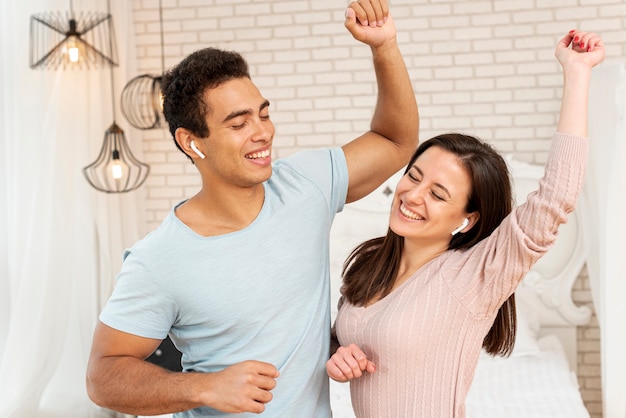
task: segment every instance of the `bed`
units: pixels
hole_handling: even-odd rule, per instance
[[[560,229],[556,244],[534,267],[527,275],[516,293],[518,309],[518,329],[515,349],[509,358],[495,358],[485,353],[481,355],[467,401],[467,418],[590,418],[584,405],[576,378],[577,350],[577,326],[587,324],[591,315],[589,308],[576,306],[572,299],[572,288],[584,263],[579,216],[575,211]],[[332,316],[334,320],[341,281],[341,267],[349,252],[362,240],[386,234],[389,210],[395,185],[403,173],[399,172],[365,198],[346,206],[336,218],[331,231],[331,276]],[[520,162],[507,155],[507,162],[511,171],[517,204],[522,203],[530,192],[536,189],[539,179],[543,174],[543,167]],[[331,405],[334,418],[353,418],[348,385],[331,381]]]

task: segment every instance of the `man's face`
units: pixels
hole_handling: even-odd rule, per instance
[[[210,134],[208,138],[201,139],[206,159],[200,165],[204,174],[212,177],[213,181],[229,183],[241,187],[250,187],[266,181],[271,175],[271,150],[275,129],[269,115],[269,102],[264,98],[251,80],[247,78],[238,78],[226,82],[215,88],[209,89],[205,92],[205,100],[209,108],[206,120]]]

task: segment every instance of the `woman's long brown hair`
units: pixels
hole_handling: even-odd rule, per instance
[[[480,213],[480,217],[476,224],[467,232],[457,234],[452,238],[449,247],[450,251],[467,249],[489,236],[512,210],[513,200],[509,173],[506,163],[499,153],[489,145],[474,137],[456,133],[450,133],[435,137],[422,143],[412,157],[407,167],[407,171],[424,151],[433,146],[439,147],[456,155],[466,168],[472,180],[472,189],[466,209],[467,213],[476,211]],[[404,238],[399,236],[389,229],[386,236],[368,240],[356,247],[344,263],[342,294],[351,303],[358,306],[363,306],[376,297],[381,298],[389,294],[393,288],[398,272],[404,242]],[[515,297],[513,293],[499,309],[493,324],[483,342],[483,348],[492,355],[509,356],[515,343],[516,325]]]

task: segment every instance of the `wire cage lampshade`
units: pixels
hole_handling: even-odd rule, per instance
[[[116,124],[115,119],[116,110],[115,105],[114,69],[110,66],[110,76],[111,98],[113,121],[110,127],[106,130],[103,143],[97,159],[89,165],[83,168],[83,172],[90,185],[100,191],[108,193],[122,193],[134,190],[141,186],[146,179],[150,171],[148,165],[140,161],[132,154],[123,130]],[[107,0],[107,11],[110,16],[110,0]]]
[[[132,79],[127,83],[122,92],[121,105],[122,113],[130,124],[136,128],[144,130],[161,128],[166,125],[163,114],[163,104],[161,87],[164,70],[164,41],[162,1],[159,0],[160,41],[161,49],[161,75],[142,74]]]
[[[108,193],[121,193],[131,191],[136,189],[142,185],[146,179],[149,172],[149,166],[135,158],[132,153],[125,137],[124,131],[114,122],[105,133],[104,141],[100,152],[96,160],[91,164],[83,168],[83,172],[88,182],[97,190]]]
[[[121,109],[123,114],[129,123],[136,128],[144,130],[160,128],[165,125],[164,118],[162,112],[162,95],[161,90],[162,80],[162,76],[155,76],[147,74],[143,74],[132,79],[127,83],[122,92],[121,101]]]
[[[117,52],[115,43],[111,41],[114,37],[111,15],[107,13],[91,12],[82,12],[76,15],[71,11],[66,13],[56,12],[49,12],[32,15],[30,23],[30,67],[42,69],[73,69],[94,68],[100,66],[117,66]]]

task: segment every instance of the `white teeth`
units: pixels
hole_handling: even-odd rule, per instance
[[[270,154],[270,150],[269,149],[263,151],[251,153],[252,154],[247,154],[245,157],[249,159],[267,158]]]
[[[424,218],[409,210],[402,204],[400,207],[400,210],[403,215],[411,219],[418,220],[423,220]]]

